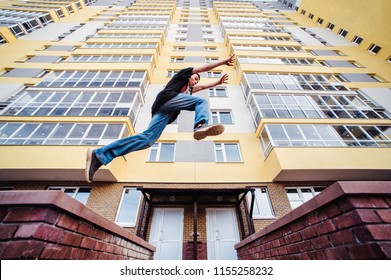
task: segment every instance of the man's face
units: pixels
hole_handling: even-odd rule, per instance
[[[189,79],[189,83],[188,81],[189,86],[194,86],[199,82],[199,78],[197,74],[193,74]]]

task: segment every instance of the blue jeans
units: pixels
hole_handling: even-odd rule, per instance
[[[112,161],[116,157],[121,156],[139,150],[148,148],[156,142],[169,122],[170,118],[174,113],[176,111],[184,110],[191,111],[195,111],[195,121],[194,128],[198,123],[203,122],[208,123],[209,119],[209,110],[207,101],[205,99],[186,94],[178,94],[177,96],[166,102],[152,118],[148,128],[144,132],[128,137],[120,139],[100,148],[94,150],[96,156],[102,164],[106,165]]]

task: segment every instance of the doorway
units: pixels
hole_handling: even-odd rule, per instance
[[[154,260],[182,260],[183,229],[184,209],[176,208],[155,208],[152,221],[149,243],[156,247],[156,251],[154,255]]]
[[[209,260],[237,260],[237,255],[236,251],[234,247],[240,240],[237,221],[236,216],[234,209],[230,208],[216,208],[212,209],[206,209],[207,237],[207,254]]]

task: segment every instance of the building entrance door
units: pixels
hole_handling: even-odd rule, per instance
[[[237,253],[233,246],[240,241],[237,221],[236,216],[234,209],[228,208],[220,208],[218,209],[206,209],[207,233],[207,251],[208,259],[213,260],[233,260],[237,259]]]
[[[183,227],[184,210],[176,208],[156,208],[154,211],[151,228],[149,243],[156,247],[156,251],[154,255],[154,259],[159,260],[182,260]]]

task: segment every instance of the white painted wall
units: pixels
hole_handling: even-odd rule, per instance
[[[29,34],[25,36],[18,38],[20,40],[55,40],[62,34],[69,31],[71,29],[77,25],[79,24],[77,23],[52,23],[40,29],[36,30]]]
[[[300,28],[298,27],[284,27],[284,29],[288,31],[297,39],[301,41],[301,44],[305,45],[318,46],[323,46],[323,45],[320,41],[316,39]]]
[[[95,34],[97,31],[97,29],[99,29],[103,27],[105,25],[101,22],[90,22],[79,28],[75,31],[70,34],[63,39],[62,41],[85,41],[87,36],[91,36]]]
[[[367,96],[374,100],[377,103],[384,107],[387,111],[391,113],[391,89],[385,88],[361,88],[360,91],[364,92]]]

